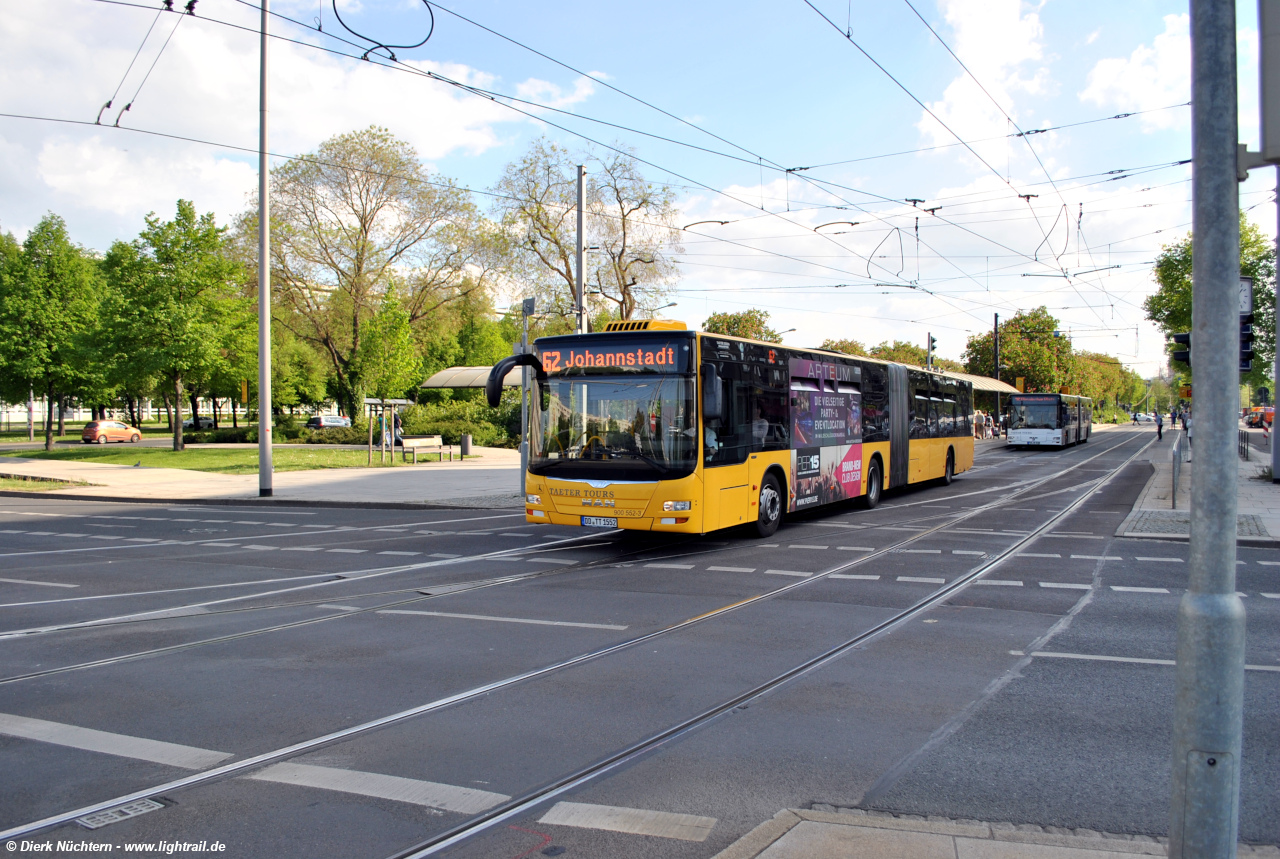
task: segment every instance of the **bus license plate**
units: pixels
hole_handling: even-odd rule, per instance
[[[593,517],[589,516],[581,516],[581,526],[594,527],[618,528],[618,518]]]

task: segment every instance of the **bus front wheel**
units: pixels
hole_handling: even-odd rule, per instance
[[[779,527],[782,517],[782,497],[777,480],[773,475],[766,475],[761,482],[760,490],[758,516],[756,524],[756,529],[759,536],[764,537],[772,536]]]
[[[878,460],[874,460],[869,467],[867,475],[867,491],[863,497],[866,509],[874,509],[880,502],[883,485],[882,469]]]
[[[953,482],[955,470],[954,457],[954,452],[949,450],[947,456],[944,474],[941,480],[943,486],[949,485]]]

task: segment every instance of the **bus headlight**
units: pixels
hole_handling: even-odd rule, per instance
[[[663,511],[687,511],[691,509],[691,501],[665,501],[663,504]]]
[[[530,505],[540,506],[542,502],[539,494],[526,494],[526,503]]]

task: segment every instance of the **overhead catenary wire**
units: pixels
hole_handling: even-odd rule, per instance
[[[161,8],[157,12],[148,29],[135,52],[111,97],[107,100],[98,113],[95,124],[100,124],[103,113],[111,108],[126,80],[165,9]]]
[[[184,12],[180,14],[172,29],[137,88],[133,96],[117,115],[114,125],[118,127],[123,114],[131,109],[158,63],[183,21],[185,17],[194,15],[194,9],[198,0],[188,0]],[[160,11],[171,11],[172,0],[168,0],[165,8]]]

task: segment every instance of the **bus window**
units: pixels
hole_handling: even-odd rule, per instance
[[[862,399],[863,441],[868,443],[889,441],[889,419],[887,381],[887,370],[883,365],[867,362],[862,365],[863,376]]]
[[[751,407],[751,387],[750,371],[747,365],[726,361],[718,363],[718,374],[723,386],[724,415],[719,421],[709,424],[709,431],[704,431],[705,463],[710,466],[737,464],[745,461],[752,446],[754,418]]]

